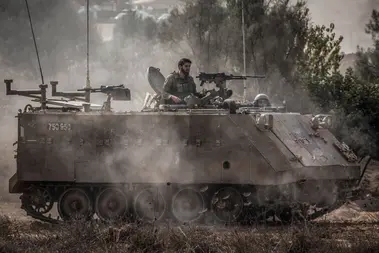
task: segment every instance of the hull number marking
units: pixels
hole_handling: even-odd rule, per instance
[[[51,131],[71,131],[71,124],[69,123],[48,123],[48,130]]]

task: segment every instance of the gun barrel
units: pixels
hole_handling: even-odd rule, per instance
[[[254,75],[242,76],[238,76],[231,75],[223,77],[225,80],[246,80],[248,78],[265,78],[265,76],[263,75]]]
[[[266,76],[264,75],[250,75],[245,77],[254,78],[266,78]]]
[[[256,78],[266,78],[266,76],[264,75],[244,75],[246,76],[240,75],[227,75],[223,73],[201,73],[195,77],[198,78],[202,80],[212,80],[216,78],[221,78],[227,80],[237,79]]]
[[[81,89],[76,90],[78,91],[83,91],[90,90],[92,92],[107,92],[116,90],[121,89],[125,89],[124,85],[122,83],[121,85],[109,86],[102,86],[99,88],[95,88],[87,89],[85,88]]]
[[[247,79],[247,76],[234,76],[230,75],[232,76],[226,76],[225,78],[226,80],[230,80],[237,79],[235,80],[243,79]]]
[[[101,91],[101,89],[95,88],[88,89],[84,88],[85,89],[79,89],[76,91],[85,91],[90,90],[88,91],[94,92]]]

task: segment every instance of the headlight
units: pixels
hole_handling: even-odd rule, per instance
[[[331,115],[315,115],[311,120],[312,128],[317,129],[320,127],[327,129],[331,128],[333,123]]]
[[[266,130],[271,130],[273,127],[273,116],[270,114],[260,114],[260,115],[256,117],[256,124],[258,128],[259,129],[263,131]]]
[[[325,116],[324,120],[323,118],[323,123],[325,124],[326,128],[331,128],[332,126],[332,120],[331,116]]]
[[[257,118],[257,122],[258,124],[263,126],[264,125],[265,125],[267,121],[265,115],[259,115]]]

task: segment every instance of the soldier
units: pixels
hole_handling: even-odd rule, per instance
[[[179,72],[174,71],[174,72],[167,76],[166,80],[165,80],[163,89],[164,91],[163,98],[166,100],[170,100],[177,104],[183,102],[185,97],[191,94],[196,94],[196,85],[192,76],[189,75],[192,62],[186,58],[182,58],[178,63]]]

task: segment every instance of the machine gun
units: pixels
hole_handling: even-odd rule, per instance
[[[78,91],[89,91],[92,93],[100,92],[103,93],[110,95],[114,100],[123,101],[130,101],[131,99],[130,90],[127,88],[122,84],[121,85],[109,86],[101,85],[100,88],[96,88],[86,89],[87,88],[82,89],[78,89]]]
[[[89,93],[100,93],[98,92],[104,93],[108,95],[111,95],[114,100],[118,100],[129,101],[131,100],[130,90],[127,88],[125,88],[123,84],[115,86],[105,86],[103,85],[99,87],[101,88],[85,88],[76,90],[79,92],[58,92],[56,86],[57,88],[58,82],[56,81],[49,82],[51,83],[52,89],[52,96],[59,96],[63,97],[72,98],[76,100],[83,100],[87,102],[89,102],[89,98],[79,98],[82,97],[87,97]]]
[[[219,86],[219,82],[224,82],[227,80],[245,80],[248,78],[265,78],[265,76],[263,75],[258,75],[240,76],[228,75],[224,73],[208,73],[200,72],[200,74],[195,78],[198,78],[201,82],[200,86],[203,86],[204,83],[210,83],[215,82],[217,86],[218,84]],[[221,87],[219,88],[223,88],[225,87]]]
[[[116,101],[131,101],[131,96],[129,88],[125,88],[123,84],[115,86],[107,86],[103,85],[98,88],[88,88],[78,89],[77,92],[57,92],[56,85],[57,87],[58,82],[54,81],[49,83],[52,85],[52,96],[59,96],[72,98],[76,100],[83,100],[86,102],[90,102],[90,93],[104,93],[108,95],[107,101],[104,102],[103,107],[104,111],[110,111],[110,101],[112,97]],[[80,97],[85,97],[83,98]]]

